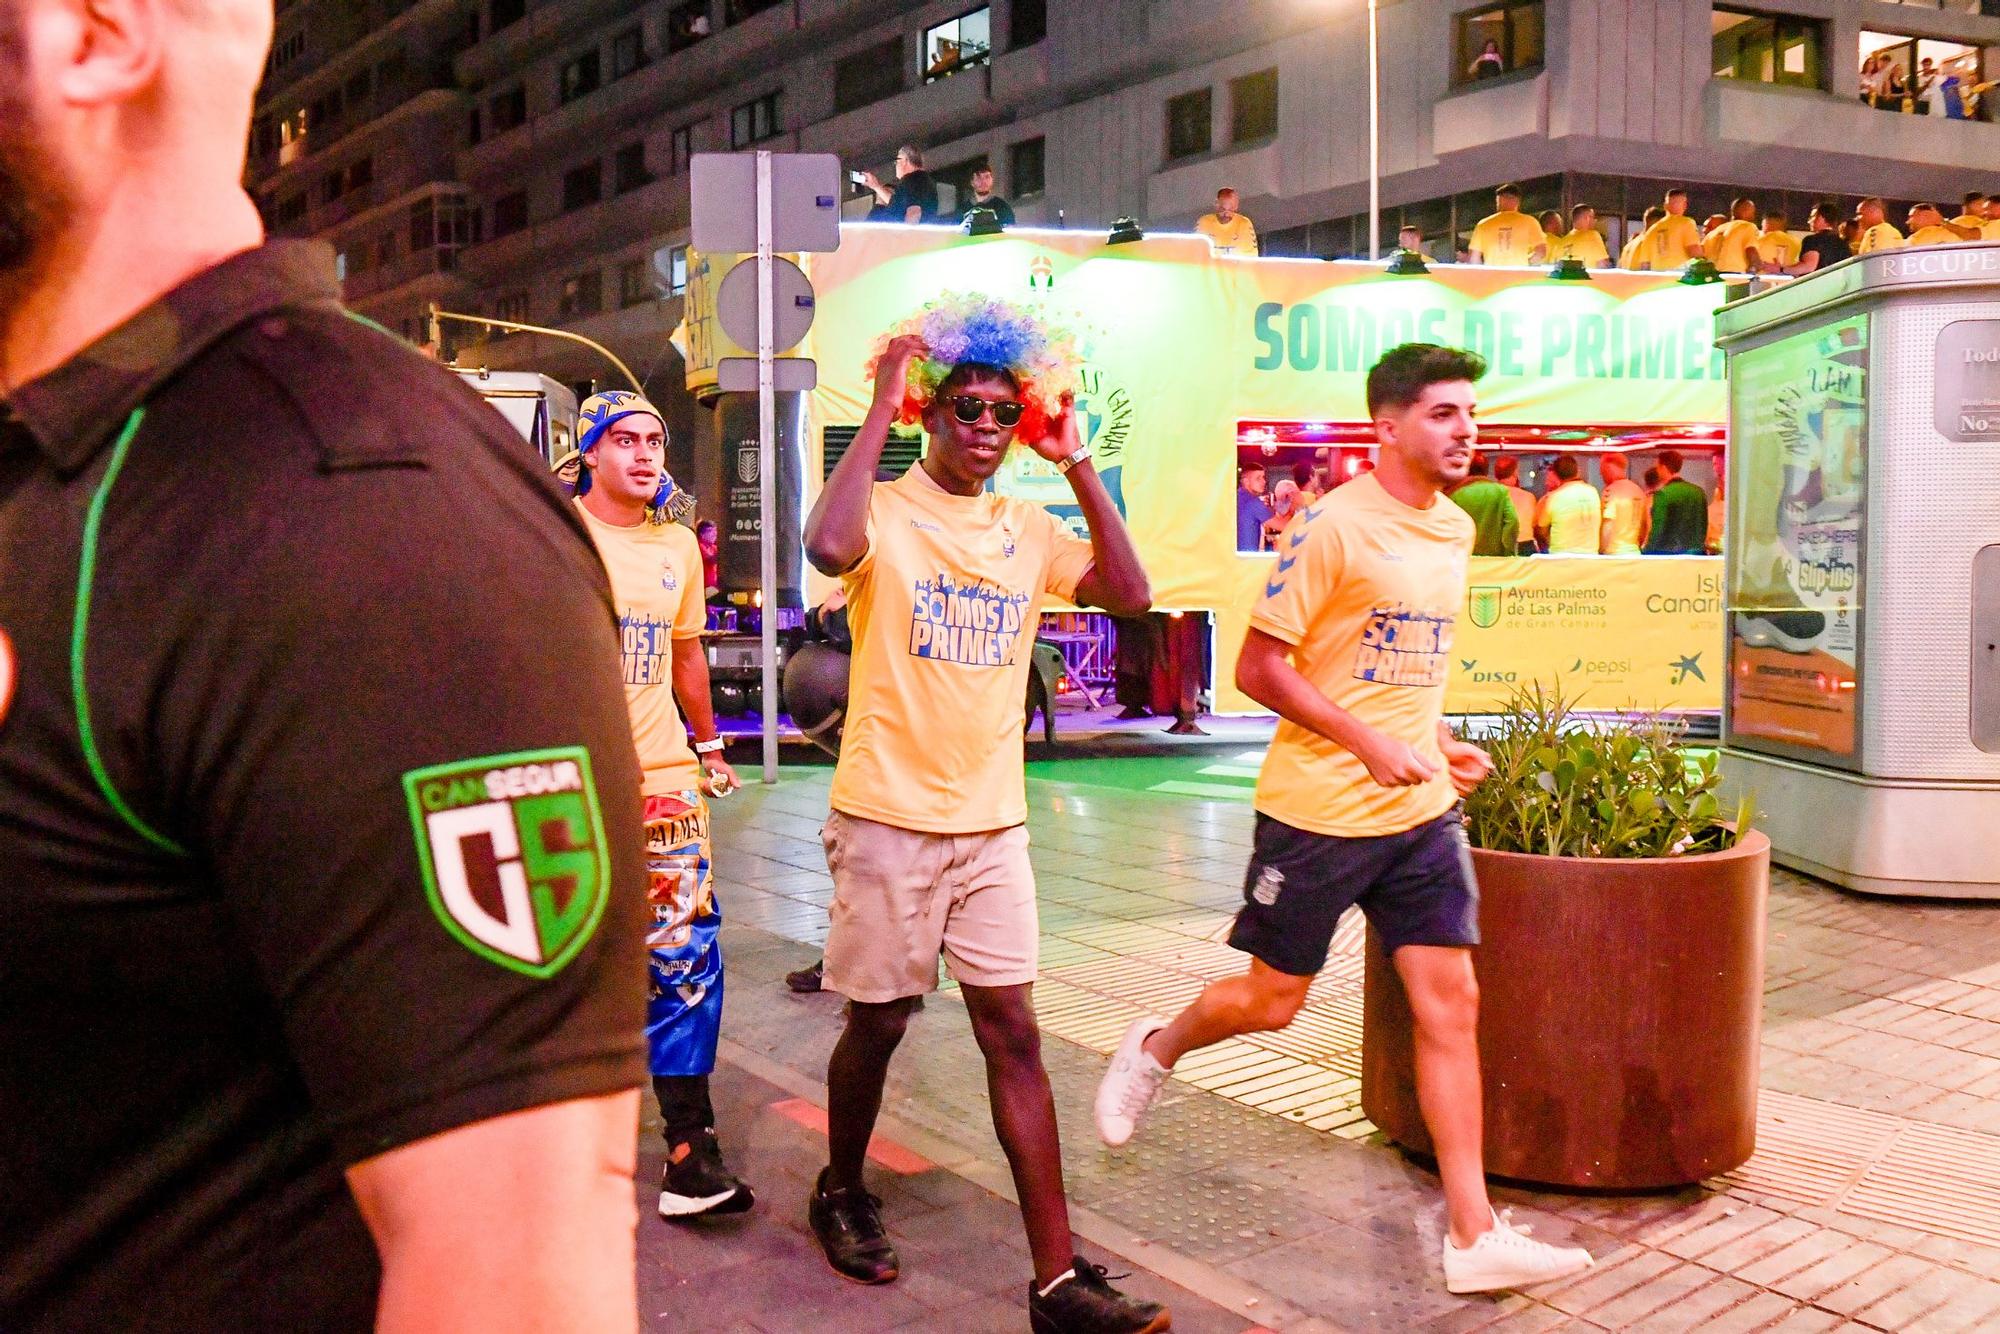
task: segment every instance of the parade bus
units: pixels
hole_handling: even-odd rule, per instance
[[[1483,451],[1517,456],[1523,483],[1536,491],[1557,456],[1575,453],[1593,483],[1603,454],[1627,454],[1635,481],[1669,447],[1686,458],[1683,475],[1713,496],[1726,444],[1723,356],[1713,343],[1714,313],[1730,289],[1712,276],[1598,270],[1557,278],[1550,270],[1222,256],[1198,235],[1158,235],[1115,242],[1095,233],[1020,228],[983,236],[940,227],[845,224],[838,251],[798,257],[817,294],[813,328],[792,354],[816,360],[817,388],[782,405],[781,540],[808,604],[828,587],[797,560],[797,520],[863,419],[872,393],[864,368],[877,336],[944,292],[975,292],[1033,306],[1074,333],[1083,351],[1081,427],[1150,575],[1156,609],[1212,616],[1211,691],[1216,713],[1255,710],[1233,686],[1234,658],[1277,554],[1237,550],[1237,479],[1242,462],[1262,459],[1279,471],[1306,460],[1342,481],[1367,467],[1373,441],[1364,404],[1364,376],[1383,350],[1409,340],[1447,343],[1480,352],[1490,365],[1478,391]],[[1447,709],[1458,714],[1492,709],[1529,682],[1555,683],[1592,710],[1711,711],[1721,708],[1723,623],[1719,556],[1561,556],[1475,557],[1453,647]],[[724,483],[751,507],[724,527],[730,540],[755,545],[755,482],[754,399],[716,394],[716,361],[749,354],[724,337],[714,318],[715,288],[740,255],[692,258],[685,335],[690,390],[720,406]],[[1014,449],[994,484],[1082,527],[1066,482],[1031,450]],[[919,446],[914,437],[892,442],[884,460],[906,467]]]

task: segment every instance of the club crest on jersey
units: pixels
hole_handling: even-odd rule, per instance
[[[608,900],[610,869],[602,818],[587,751],[580,746],[486,757],[409,771],[403,781],[428,900],[449,934],[481,958],[535,978],[549,978],[571,961],[593,935]]]

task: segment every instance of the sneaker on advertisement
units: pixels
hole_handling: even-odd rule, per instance
[[[1809,609],[1781,611],[1742,612],[1736,615],[1736,634],[1752,647],[1769,647],[1774,645],[1787,652],[1798,654],[1807,653],[1816,647],[1825,627],[1825,614]]]
[[[1171,1314],[1160,1303],[1131,1299],[1109,1283],[1106,1270],[1077,1255],[1071,1272],[1045,1291],[1032,1281],[1029,1286],[1029,1309],[1033,1334],[1156,1334],[1171,1328]]]
[[[830,1266],[841,1276],[862,1284],[880,1284],[892,1281],[899,1276],[899,1259],[880,1218],[880,1200],[861,1189],[828,1190],[828,1169],[822,1169],[809,1203],[809,1222]]]
[[[1530,1239],[1527,1226],[1515,1227],[1507,1214],[1495,1211],[1493,1228],[1481,1234],[1469,1247],[1459,1248],[1447,1234],[1443,1247],[1443,1264],[1448,1292],[1461,1294],[1518,1288],[1568,1277],[1595,1264],[1587,1250],[1576,1247],[1560,1247]]]
[[[1135,1021],[1124,1036],[1100,1085],[1094,1104],[1095,1125],[1103,1142],[1114,1148],[1130,1141],[1146,1111],[1168,1078],[1171,1072],[1157,1063],[1143,1048],[1144,1041],[1165,1026],[1165,1021],[1148,1017]]]
[[[683,1219],[741,1213],[751,1209],[755,1197],[749,1186],[734,1176],[724,1163],[714,1130],[710,1129],[670,1151],[657,1208],[662,1218]]]

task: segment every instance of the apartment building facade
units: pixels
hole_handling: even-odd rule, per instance
[[[989,162],[1023,223],[1098,228],[1130,215],[1150,229],[1186,229],[1225,184],[1238,189],[1271,254],[1356,255],[1366,246],[1368,88],[1364,0],[444,0],[287,0],[252,133],[249,183],[275,233],[318,236],[334,245],[350,305],[415,340],[427,305],[567,329],[609,345],[637,370],[683,436],[698,424],[669,341],[685,280],[689,156],[718,150],[827,151],[886,174],[898,144],[918,143],[949,188]],[[2000,79],[2000,1],[1975,0],[1386,0],[1380,5],[1383,239],[1410,221],[1446,256],[1490,205],[1495,182],[1520,180],[1532,209],[1595,202],[1614,239],[1669,183],[1692,186],[1698,216],[1736,192],[1787,205],[1796,226],[1810,198],[1875,193],[1954,205],[1963,189],[2000,190],[2000,87],[1979,106],[1978,85]],[[480,339],[453,331],[467,361],[539,368],[564,380],[609,379],[609,368],[589,350],[533,334]],[[1864,102],[1858,75],[1871,56],[1905,72],[1899,92]]]

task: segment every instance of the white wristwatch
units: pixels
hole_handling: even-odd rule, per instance
[[[698,741],[693,743],[692,750],[698,755],[709,754],[722,751],[726,745],[726,740],[720,736],[708,741]]]
[[[1075,466],[1091,457],[1091,451],[1089,446],[1085,445],[1079,447],[1066,457],[1058,461],[1056,465],[1059,473],[1066,474]]]

